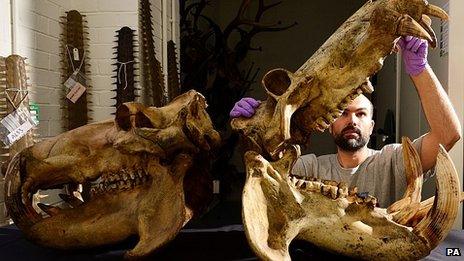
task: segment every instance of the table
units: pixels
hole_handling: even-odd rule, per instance
[[[231,225],[216,228],[202,229],[183,229],[172,242],[152,256],[149,260],[258,260],[250,248],[247,241],[241,225]],[[137,241],[134,239],[130,239],[118,245],[89,250],[71,251],[61,251],[38,246],[26,240],[20,230],[13,225],[0,228],[0,260],[42,260],[46,261],[59,260],[122,260],[124,251],[132,248]],[[463,255],[464,247],[464,230],[452,230],[444,241],[424,260],[428,261],[443,260],[447,261],[464,260],[464,256],[458,257],[445,256],[447,248],[460,248]],[[341,258],[313,248],[308,243],[301,241],[294,241],[290,249],[292,260],[305,260],[341,259]]]

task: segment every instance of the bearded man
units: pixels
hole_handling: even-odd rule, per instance
[[[329,130],[332,135],[337,146],[337,153],[317,157],[313,154],[303,155],[296,162],[292,168],[291,174],[298,176],[309,176],[327,180],[342,181],[351,187],[358,186],[358,192],[366,192],[376,197],[380,207],[387,207],[403,196],[406,188],[406,178],[401,144],[390,144],[385,146],[380,150],[374,150],[367,147],[368,142],[374,128],[373,113],[373,105],[364,95],[360,95],[350,103],[341,116],[331,124]],[[413,82],[419,95],[424,112],[430,127],[430,131],[412,142],[419,154],[424,173],[424,180],[433,175],[440,143],[448,152],[461,137],[461,127],[457,116],[447,95],[427,61],[427,54],[428,46],[427,41],[409,36],[399,39],[398,46],[401,51],[406,70]],[[230,113],[230,117],[251,117],[254,113],[260,102],[250,98],[242,98],[234,107]]]

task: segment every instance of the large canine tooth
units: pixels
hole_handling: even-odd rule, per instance
[[[425,39],[430,43],[434,42],[430,34],[417,22],[410,16],[406,14],[402,17],[397,29],[397,33],[402,36],[410,36],[408,35],[419,37],[417,38]]]
[[[414,218],[419,210],[420,210],[420,203],[416,203],[409,205],[401,211],[393,215],[393,221],[395,221],[397,223],[408,226]]]
[[[422,15],[422,18],[420,22],[419,22],[422,27],[427,31],[432,38],[431,47],[434,48],[437,46],[437,38],[435,33],[431,26],[432,21],[431,20],[427,15]]]
[[[437,6],[430,4],[426,7],[426,9],[424,13],[425,14],[439,18],[443,20],[448,20],[449,18],[447,13],[442,9]]]
[[[419,209],[411,221],[411,225],[409,226],[414,226],[418,223],[425,217],[432,207],[434,202],[435,197],[430,197],[430,198],[421,202],[420,201],[420,205]],[[462,203],[464,200],[464,192],[461,192],[460,202]]]
[[[446,150],[440,145],[436,163],[436,179],[437,187],[435,195],[434,203],[431,210],[428,212],[427,216],[414,227],[413,232],[425,240],[430,249],[434,249],[444,238],[450,230],[457,216],[461,193],[458,174]]]
[[[403,198],[397,201],[387,208],[387,212],[390,213],[401,211],[411,204],[419,203],[421,199],[421,191],[423,179],[422,171],[422,167],[419,154],[417,152],[414,148],[409,138],[403,137],[402,141],[403,149],[403,160],[405,168],[406,177],[407,183],[407,187],[405,192]],[[410,211],[409,209],[405,210],[409,213]]]
[[[60,209],[56,207],[50,206],[42,203],[38,203],[37,206],[46,213],[51,216],[57,215],[59,213]]]
[[[74,208],[79,206],[83,204],[83,201],[82,201],[78,198],[72,195],[66,194],[59,194],[59,197],[64,201],[71,205]],[[95,190],[93,187],[92,189],[95,191]]]

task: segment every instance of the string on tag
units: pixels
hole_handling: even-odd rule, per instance
[[[118,64],[122,64],[121,65],[118,70],[118,76],[117,74],[118,83],[121,83],[120,77],[121,71],[124,67],[124,69],[125,85],[124,90],[126,89],[128,84],[127,77],[127,69],[126,71],[127,64],[132,63],[135,61],[133,60],[125,62],[123,62],[117,61]]]
[[[81,61],[79,66],[76,71],[76,69],[74,65],[73,58],[69,49],[69,45],[66,44],[66,47],[69,58],[69,60],[71,63],[72,68],[73,70],[73,74],[77,74],[81,69],[83,65],[85,58],[85,56],[86,52],[84,48],[83,53]]]
[[[13,107],[15,109],[12,111],[16,111],[17,109],[23,102],[27,97],[28,95],[28,90],[22,90],[18,88],[6,88],[5,91],[6,97],[9,102]],[[19,92],[25,92],[25,94],[17,104],[14,103],[14,102]],[[13,100],[10,96],[8,92],[8,91],[12,91],[16,93],[13,98]]]

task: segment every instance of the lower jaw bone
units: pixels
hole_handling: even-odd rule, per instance
[[[267,260],[289,260],[288,246],[294,238],[302,239],[333,253],[363,259],[388,259],[417,260],[429,254],[448,233],[455,219],[461,195],[457,173],[446,151],[441,147],[437,162],[437,200],[432,204],[432,200],[427,200],[420,204],[414,199],[392,213],[388,213],[386,209],[376,207],[376,198],[369,196],[358,197],[354,188],[349,190],[344,184],[330,181],[321,182],[304,180],[289,175],[289,168],[283,168],[283,161],[290,162],[296,160],[298,155],[293,155],[294,159],[289,159],[289,154],[274,162],[269,162],[257,153],[247,152],[245,158],[247,169],[247,177],[243,194],[243,217],[246,234],[252,248],[260,258]],[[417,190],[416,186],[422,186],[416,180],[422,178],[413,172],[408,172],[408,186],[412,192],[406,193],[404,197],[411,197]],[[405,164],[412,165],[417,158],[417,154],[409,140],[404,140],[403,146],[407,154],[404,158],[413,161]],[[334,192],[339,192],[334,198]]]

